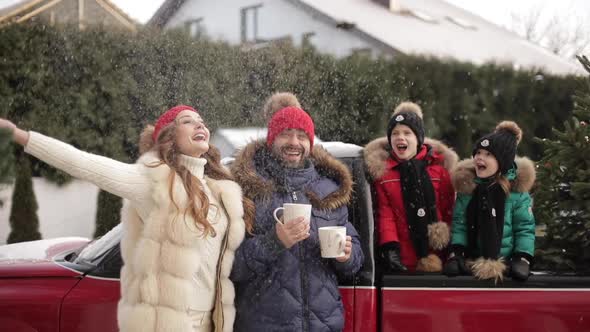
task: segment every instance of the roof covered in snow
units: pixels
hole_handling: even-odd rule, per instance
[[[340,0],[336,1],[314,0],[290,0],[301,4],[309,9],[324,15],[337,22],[344,22],[352,24],[353,28],[368,38],[389,46],[396,51],[405,54],[431,55],[442,58],[446,57],[478,64],[489,62],[510,63],[517,68],[542,68],[551,73],[558,74],[580,74],[584,73],[580,66],[554,54],[542,47],[532,43],[519,36],[476,15],[455,6],[442,0],[395,0],[399,5],[399,10],[394,11],[374,1],[368,0]]]

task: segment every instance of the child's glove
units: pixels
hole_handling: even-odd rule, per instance
[[[401,261],[399,243],[397,242],[389,242],[381,245],[380,249],[381,257],[385,265],[386,271],[391,272],[403,272],[407,271],[407,268]]]
[[[517,252],[512,255],[511,264],[511,274],[512,278],[518,280],[522,281],[526,281],[529,277],[530,267],[533,257],[529,254],[520,252]]]
[[[448,276],[469,275],[470,271],[466,266],[464,255],[465,246],[460,245],[451,245],[451,252],[449,258],[444,266],[443,270],[443,274]]]

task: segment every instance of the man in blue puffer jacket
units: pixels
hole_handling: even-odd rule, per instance
[[[247,197],[255,203],[255,222],[253,234],[249,234],[237,251],[230,279],[236,284],[236,302],[237,314],[234,329],[238,331],[340,331],[344,328],[344,311],[338,287],[337,276],[351,276],[359,270],[363,261],[358,234],[348,219],[347,205],[352,192],[352,177],[347,167],[318,146],[313,147],[314,125],[308,114],[298,107],[278,103],[282,108],[273,115],[268,126],[267,139],[250,143],[240,153],[232,166],[232,172]],[[319,226],[347,226],[347,243],[344,257],[329,259],[321,257],[318,235]],[[283,225],[274,220],[273,211],[285,203],[312,204],[311,221],[301,219],[285,220]]]

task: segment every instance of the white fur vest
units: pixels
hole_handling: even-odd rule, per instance
[[[217,267],[217,274],[215,304],[212,319],[216,331],[232,331],[235,317],[234,296],[234,288],[229,278],[236,250],[244,238],[245,232],[241,189],[235,182],[226,180],[214,180],[205,176],[205,181],[215,199],[219,202],[220,213],[225,213],[228,219],[227,234],[217,234],[216,238],[222,241],[227,235],[227,242],[223,242],[221,257],[205,257],[200,249],[205,241],[196,228],[193,220],[187,213],[186,221],[179,217],[169,195],[169,177],[171,170],[166,164],[154,168],[146,167],[147,173],[152,184],[151,194],[153,201],[153,208],[146,220],[140,218],[133,203],[126,201],[123,208],[122,219],[125,231],[121,244],[121,250],[124,263],[121,273],[121,297],[118,308],[118,320],[120,332],[188,332],[193,330],[192,321],[187,311],[200,299],[192,291],[194,286],[193,273],[196,267],[205,260],[214,260]],[[172,190],[175,201],[181,209],[189,199],[180,179],[176,175]],[[137,162],[144,165],[159,161],[153,152],[148,152]]]

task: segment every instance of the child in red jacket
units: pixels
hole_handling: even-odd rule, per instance
[[[455,195],[450,179],[449,170],[456,164],[458,157],[456,153],[440,142],[424,137],[424,129],[422,117],[422,111],[418,105],[405,101],[395,109],[387,128],[387,136],[374,140],[365,147],[364,155],[368,170],[373,180],[376,193],[378,217],[377,222],[380,251],[387,272],[419,271],[424,272],[440,272],[442,268],[443,249],[448,245]]]

